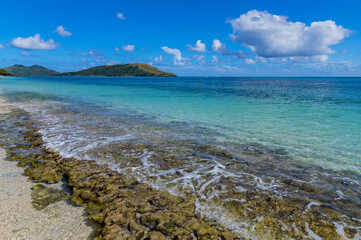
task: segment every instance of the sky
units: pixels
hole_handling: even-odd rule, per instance
[[[172,72],[182,76],[314,76],[361,76],[361,18],[359,12],[361,8],[361,2],[356,0],[344,1],[328,0],[278,1],[254,0],[192,1],[106,0],[99,1],[89,0],[45,0],[21,0],[13,1],[1,0],[2,10],[0,16],[0,68],[18,64],[29,66],[37,64],[62,72],[76,71],[105,64],[148,63],[162,70]]]

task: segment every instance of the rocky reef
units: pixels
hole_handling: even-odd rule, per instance
[[[97,225],[96,239],[209,239],[242,239],[215,222],[210,221],[196,213],[194,203],[168,193],[156,190],[148,185],[111,170],[105,165],[99,165],[92,161],[83,161],[72,158],[62,158],[58,152],[44,148],[41,135],[29,118],[25,117],[23,123],[19,122],[14,123],[19,127],[25,129],[18,132],[24,137],[15,147],[11,147],[9,153],[9,160],[18,162],[18,166],[26,166],[25,173],[30,180],[41,183],[54,183],[62,180],[66,181],[67,185],[71,190],[71,196],[64,192],[42,185],[36,185],[33,190],[33,204],[35,208],[41,209],[56,201],[65,200],[70,198],[73,203],[86,206],[89,218]],[[22,115],[27,114],[20,110],[15,114]]]
[[[341,198],[331,189],[320,188],[309,183],[285,177],[280,177],[279,185],[288,190],[287,194],[276,194],[272,190],[252,188],[236,191],[231,179],[225,176],[220,178],[217,184],[203,186],[203,192],[212,191],[219,186],[220,195],[211,199],[213,205],[227,209],[230,216],[234,216],[236,221],[244,225],[247,232],[231,231],[225,227],[197,212],[194,193],[185,189],[179,189],[190,196],[183,197],[177,196],[156,189],[126,174],[111,170],[107,165],[100,165],[93,161],[84,161],[73,158],[63,158],[58,152],[46,148],[36,123],[32,121],[28,113],[22,110],[15,110],[7,119],[17,126],[14,134],[18,139],[14,144],[8,147],[9,160],[18,162],[19,166],[26,167],[25,172],[29,179],[40,183],[33,190],[33,207],[41,209],[56,201],[68,200],[75,204],[86,207],[88,216],[97,227],[96,239],[251,239],[250,235],[259,239],[311,239],[315,237],[338,240],[345,239],[358,239],[361,230],[359,191],[351,191],[348,198]],[[159,152],[148,145],[125,144],[114,146],[114,154],[141,153],[146,149],[155,152],[158,161],[165,166],[174,166],[185,165],[185,160],[174,156],[169,156],[167,152]],[[198,150],[215,155],[227,161],[232,168],[243,170],[244,166],[238,163],[232,163],[237,160],[227,150],[206,146],[197,146]],[[261,153],[253,153],[258,166],[255,170],[258,175],[265,169],[270,167]],[[69,193],[51,187],[51,183],[64,181],[70,189]],[[338,181],[346,190],[349,183],[343,180],[330,179],[328,181]],[[202,161],[196,156],[192,161]],[[171,182],[165,187],[173,187]],[[223,193],[228,198],[222,198]],[[135,158],[135,162],[140,160]]]

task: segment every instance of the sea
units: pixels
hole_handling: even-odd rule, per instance
[[[94,160],[160,190],[184,197],[194,202],[197,212],[225,226],[234,232],[249,236],[256,236],[260,229],[270,236],[277,236],[274,232],[301,231],[314,240],[321,236],[312,225],[316,218],[325,222],[344,239],[358,239],[361,235],[361,78],[270,78],[214,77],[65,77],[28,76],[0,78],[0,97],[14,105],[29,112],[38,125],[48,148],[58,151],[64,157],[73,157],[84,160]],[[279,212],[275,206],[285,206]]]

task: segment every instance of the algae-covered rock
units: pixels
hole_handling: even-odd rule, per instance
[[[25,173],[31,181],[50,183],[59,181],[65,177],[68,187],[72,189],[72,194],[40,184],[34,186],[32,194],[33,206],[40,210],[55,202],[70,199],[77,204],[86,205],[88,215],[98,228],[96,239],[234,239],[239,238],[218,224],[209,221],[196,214],[194,203],[177,196],[157,190],[144,183],[140,183],[137,179],[129,177],[111,170],[105,165],[99,165],[93,161],[83,161],[72,158],[63,159],[58,152],[45,148],[40,134],[31,121],[23,123],[19,122],[17,126],[26,128],[18,132],[24,135],[22,144],[11,153],[10,160],[18,161],[20,166],[26,166]],[[173,156],[167,157],[160,156],[165,163],[178,165],[183,161]],[[134,150],[139,152],[148,145],[138,145]],[[34,153],[25,154],[16,149],[28,150]]]
[[[28,168],[24,170],[24,173],[28,176],[30,180],[42,182],[46,182],[51,183],[59,181],[63,178],[63,175],[59,166],[55,161],[38,161],[36,162],[32,162]]]
[[[68,200],[70,198],[70,194],[58,189],[56,189],[49,187],[45,186],[42,184],[37,184],[31,188],[33,191],[31,195],[33,207],[39,210],[41,210],[45,208],[49,205],[56,202],[64,200]]]
[[[63,159],[62,164],[63,169],[69,184],[73,190],[73,196],[76,196],[76,201],[81,200],[88,203],[88,210],[89,218],[96,222],[99,227],[98,233],[105,239],[132,239],[132,237],[139,239],[155,238],[156,236],[165,237],[162,239],[194,239],[196,233],[199,239],[235,239],[237,237],[219,225],[208,221],[195,213],[195,206],[183,198],[153,189],[148,184],[140,183],[135,179],[110,170],[91,161],[82,161],[71,159]],[[194,228],[195,225],[199,227]]]

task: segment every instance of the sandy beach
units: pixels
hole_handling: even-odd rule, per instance
[[[0,238],[4,240],[25,239],[29,240],[48,239],[91,239],[93,229],[87,217],[86,217],[84,208],[74,206],[64,201],[54,203],[41,210],[37,210],[32,206],[31,189],[36,184],[29,181],[27,176],[24,175],[24,169],[17,166],[16,162],[5,161],[6,153],[5,149],[0,148],[0,232]],[[0,99],[0,121],[1,119],[1,114],[6,113],[11,107],[7,105]],[[56,187],[60,187],[58,183]]]

